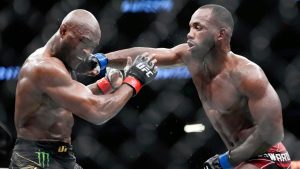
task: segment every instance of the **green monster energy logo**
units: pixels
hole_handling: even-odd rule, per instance
[[[38,154],[37,155],[39,165],[44,168],[45,167],[49,167],[49,161],[50,163],[49,157],[50,159],[49,153],[41,151],[39,151],[34,153]]]

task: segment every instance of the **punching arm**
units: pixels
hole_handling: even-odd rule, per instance
[[[168,65],[172,65],[183,64],[182,60],[182,56],[183,57],[190,54],[188,50],[189,48],[187,44],[180,44],[170,49],[164,48],[155,48],[139,47],[135,47],[121,50],[105,54],[107,57],[109,61],[109,66],[119,68],[119,69],[124,67],[126,63],[126,57],[131,57],[133,61],[137,55],[141,55],[142,53],[146,52],[150,54],[154,54],[154,56],[157,61],[157,65],[168,66]]]

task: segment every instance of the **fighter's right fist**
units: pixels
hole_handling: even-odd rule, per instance
[[[132,65],[131,64],[128,68],[128,64],[126,69],[125,67],[125,73],[126,77],[123,82],[129,85],[134,88],[134,95],[136,95],[138,93],[142,86],[148,83],[154,79],[157,74],[157,66],[155,66],[156,62],[157,62],[153,55],[148,56],[150,55],[147,53],[143,53],[142,55],[138,55],[135,59]]]

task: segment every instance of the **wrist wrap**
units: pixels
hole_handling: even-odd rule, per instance
[[[103,94],[104,94],[108,93],[112,91],[112,87],[109,81],[106,77],[104,77],[102,78],[96,82],[98,87],[101,91]]]
[[[108,63],[108,59],[104,54],[100,53],[97,53],[93,55],[97,58],[100,68],[100,74],[99,72],[100,77],[104,77],[106,73],[106,67]]]
[[[134,77],[132,76],[128,76],[124,79],[123,83],[127,84],[133,88],[134,89],[134,93],[133,96],[134,96],[139,92],[142,87],[142,86],[141,82]]]
[[[229,156],[228,152],[224,153],[219,156],[219,161],[222,168],[223,169],[233,169],[234,168],[230,162],[229,160]]]

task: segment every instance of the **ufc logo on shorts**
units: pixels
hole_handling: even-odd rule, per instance
[[[59,146],[58,151],[59,152],[67,152],[67,150],[68,150],[66,146]]]
[[[139,63],[139,65],[138,63],[136,67],[141,70],[141,71],[146,72],[147,77],[151,77],[149,76],[154,74],[153,73],[147,66],[142,63]]]

